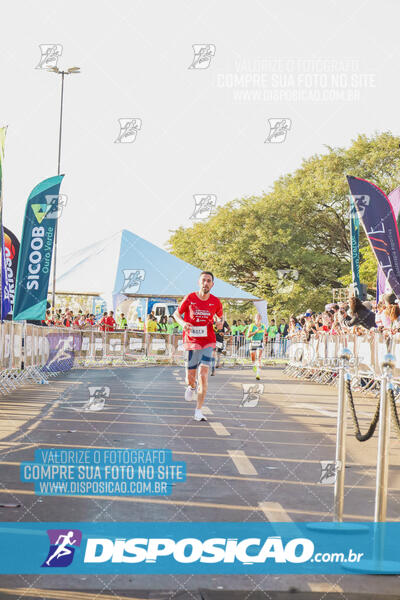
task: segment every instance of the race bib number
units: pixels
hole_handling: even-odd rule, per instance
[[[191,337],[207,337],[207,326],[192,326],[190,332]]]
[[[216,347],[222,349],[223,349],[224,345],[223,346],[223,342],[216,342]]]
[[[251,342],[251,343],[252,348],[258,348],[260,347],[262,342],[260,341],[262,340],[255,340]]]

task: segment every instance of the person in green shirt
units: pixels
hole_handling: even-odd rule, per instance
[[[128,325],[128,323],[124,313],[121,313],[120,317],[118,321],[118,328],[121,329],[126,329]]]
[[[238,331],[237,322],[236,320],[233,320],[231,330],[232,335],[235,336]]]
[[[254,322],[248,326],[247,334],[247,338],[250,339],[250,354],[253,366],[253,369],[256,373],[256,379],[260,380],[261,359],[262,355],[263,347],[263,342],[266,331],[266,327],[261,321],[261,315],[257,312],[254,318]]]
[[[268,342],[270,342],[270,354],[272,358],[275,355],[274,350],[275,343],[275,339],[277,336],[278,332],[278,328],[275,324],[275,320],[271,318],[271,325],[267,328]]]
[[[167,333],[171,335],[174,333],[175,328],[175,324],[176,324],[173,318],[170,316],[168,319],[166,327],[167,327]]]

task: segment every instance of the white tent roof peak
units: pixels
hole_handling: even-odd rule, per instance
[[[57,290],[71,294],[76,293],[99,294],[109,303],[113,297],[122,295],[180,297],[196,289],[199,275],[202,271],[130,231],[123,229],[109,237],[62,257],[58,265]],[[244,300],[258,300],[255,296],[215,277],[215,283],[212,293],[221,298]]]

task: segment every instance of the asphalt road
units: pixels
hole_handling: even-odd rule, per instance
[[[95,521],[332,521],[333,484],[321,483],[322,471],[321,461],[334,460],[336,425],[336,389],[287,378],[280,367],[264,367],[261,383],[264,387],[256,407],[241,407],[245,385],[257,383],[250,369],[219,368],[215,377],[210,377],[207,401],[207,423],[193,421],[194,406],[184,400],[184,370],[179,367],[147,367],[74,370],[52,381],[49,386],[26,386],[0,399],[0,521]],[[297,576],[195,575],[125,576],[0,575],[0,598],[91,599],[96,597],[114,598],[211,598],[211,591],[247,590],[247,598],[256,600],[255,592],[285,591],[294,588],[307,592],[309,598],[351,598],[354,592],[395,595],[400,587],[399,578],[394,576]],[[170,448],[175,459],[187,463],[187,481],[174,486],[172,495],[165,497],[40,497],[35,495],[32,484],[20,482],[19,462],[33,460],[34,449],[39,448]],[[349,419],[345,499],[345,520],[373,520],[377,437],[362,445],[355,440]],[[399,520],[400,440],[393,435],[391,443],[391,468],[389,480],[388,520]],[[101,411],[86,411],[90,386],[105,386],[111,390]],[[357,401],[361,425],[364,430],[375,408],[373,398],[362,398]]]

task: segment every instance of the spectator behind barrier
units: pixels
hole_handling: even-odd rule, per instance
[[[368,330],[376,327],[375,313],[364,305],[358,297],[352,296],[349,301],[351,316],[350,320],[347,321],[347,325],[350,327],[360,325]]]

